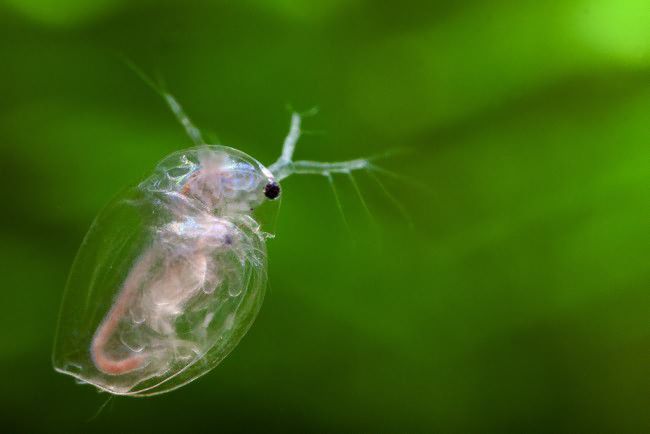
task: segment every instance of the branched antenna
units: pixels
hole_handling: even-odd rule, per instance
[[[292,114],[289,132],[284,141],[281,154],[277,161],[270,166],[269,169],[278,181],[284,179],[293,174],[317,174],[327,176],[332,173],[348,173],[355,170],[367,169],[370,162],[366,159],[360,159],[338,162],[321,162],[301,160],[299,161],[293,161],[293,154],[301,133],[301,115],[295,111]]]
[[[344,174],[348,176],[365,210],[372,220],[373,216],[367,204],[353,175],[353,171],[365,171],[374,179],[389,199],[397,208],[412,227],[412,222],[406,210],[396,197],[392,195],[374,172],[400,179],[405,182],[402,176],[395,174],[376,165],[372,161],[391,155],[404,152],[404,150],[394,150],[376,156],[336,162],[323,162],[303,160],[293,161],[293,155],[301,133],[301,117],[299,113],[293,111],[292,115],[289,132],[284,141],[281,154],[277,161],[268,168],[278,182],[294,174],[310,174],[326,176],[334,194],[337,206],[342,215],[344,222],[349,231],[349,226],[344,214],[341,201],[333,180],[332,174]]]
[[[166,90],[164,85],[160,79],[157,83],[146,74],[129,59],[124,59],[125,64],[131,69],[151,88],[162,97],[178,121],[183,127],[186,133],[194,143],[196,145],[201,145],[206,144],[199,129],[195,126],[180,104],[171,93]]]

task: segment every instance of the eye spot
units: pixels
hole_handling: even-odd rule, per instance
[[[267,198],[272,200],[277,198],[280,194],[280,188],[279,184],[274,181],[267,183],[264,189],[264,194]]]

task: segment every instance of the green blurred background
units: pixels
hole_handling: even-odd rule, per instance
[[[648,206],[650,171],[650,5],[648,0],[479,1],[263,0],[255,1],[0,0],[0,159],[2,274],[0,429],[5,432],[573,432],[650,432],[650,330]],[[274,240],[269,241],[270,286],[261,314],[243,342],[215,371],[178,391],[151,399],[115,398],[94,418],[107,396],[52,371],[50,356],[60,297],[76,250],[95,214],[116,192],[147,174],[161,157],[190,143],[162,102],[121,60],[124,55],[151,73],[158,71],[198,125],[211,135],[269,164],[277,157],[289,120],[288,104],[301,110],[319,106],[319,115],[307,118],[297,157],[308,159],[345,159],[406,147],[410,152],[383,160],[382,165],[413,180],[381,179],[410,214],[406,219],[368,176],[357,177],[374,219],[368,218],[347,178],[336,179],[351,230],[344,226],[325,178],[288,178]]]

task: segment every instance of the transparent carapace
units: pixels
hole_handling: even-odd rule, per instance
[[[115,395],[146,396],[173,390],[205,374],[221,362],[239,342],[253,323],[263,301],[267,277],[266,231],[261,212],[280,195],[280,181],[293,174],[320,174],[332,181],[332,174],[343,173],[351,177],[354,170],[369,170],[375,167],[366,159],[337,162],[293,161],[293,154],[300,135],[300,115],[293,113],[289,133],[284,142],[280,157],[268,168],[241,151],[221,145],[206,145],[200,133],[171,94],[148,82],[161,94],[196,146],[173,154],[162,160],[146,179],[116,196],[96,217],[82,243],[70,273],[61,308],[53,356],[54,368]]]

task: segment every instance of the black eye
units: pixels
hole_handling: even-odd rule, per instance
[[[279,184],[273,181],[274,182],[270,182],[265,186],[264,190],[264,194],[267,198],[272,200],[273,199],[277,198],[280,194],[280,188]]]

